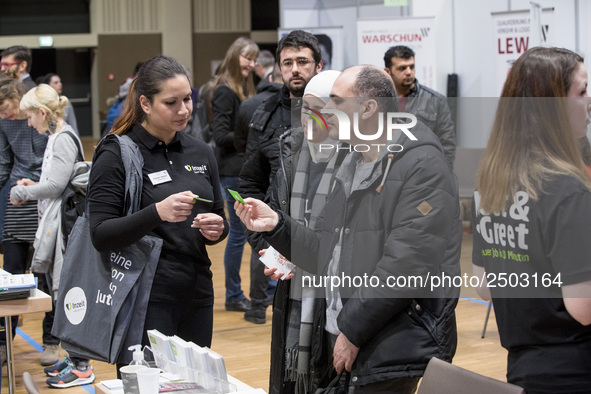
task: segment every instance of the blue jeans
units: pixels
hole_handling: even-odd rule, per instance
[[[241,288],[240,270],[244,246],[246,239],[241,221],[235,213],[234,206],[235,200],[227,190],[228,188],[233,190],[237,189],[239,177],[220,176],[220,181],[222,188],[222,194],[226,198],[230,229],[228,235],[224,257],[226,296],[226,303],[236,303],[246,298]]]

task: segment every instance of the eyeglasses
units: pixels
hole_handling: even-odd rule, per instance
[[[2,62],[1,64],[0,62],[0,66],[2,69],[7,68],[11,66],[16,65],[21,63],[23,62],[9,62],[11,63],[6,62]]]
[[[280,64],[280,67],[286,69],[291,69],[293,66],[295,62],[299,68],[306,68],[311,64],[316,63],[316,61],[314,60],[310,60],[306,58],[299,58],[294,60],[292,59],[287,59],[283,60]]]
[[[245,55],[241,54],[240,55],[240,56],[247,60],[250,63],[251,62],[255,64],[255,65],[257,64],[256,60],[249,57]]]

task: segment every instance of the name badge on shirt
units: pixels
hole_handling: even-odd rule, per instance
[[[154,186],[160,184],[172,181],[171,177],[170,176],[167,171],[168,170],[164,170],[157,172],[149,174],[148,175],[151,181]]]

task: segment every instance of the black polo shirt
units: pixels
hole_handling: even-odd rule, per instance
[[[217,165],[212,149],[207,144],[179,131],[168,145],[150,134],[141,125],[136,125],[127,135],[137,144],[144,158],[142,197],[139,212],[124,217],[123,198],[125,183],[125,174],[119,146],[115,141],[107,142],[100,151],[96,152],[91,172],[88,197],[91,229],[94,243],[98,250],[129,245],[148,233],[163,239],[163,246],[150,297],[151,301],[191,304],[204,306],[213,304],[212,275],[210,269],[211,263],[204,245],[218,243],[227,236],[228,226],[224,218],[225,232],[217,242],[211,242],[205,239],[197,229],[191,228],[192,219],[199,213],[212,212],[224,217],[224,203],[221,193]],[[161,221],[154,204],[173,194],[188,190],[213,203],[197,201],[190,216],[184,222],[172,223]],[[152,182],[149,175],[165,171],[170,180],[162,183]]]

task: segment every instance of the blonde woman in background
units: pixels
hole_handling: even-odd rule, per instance
[[[47,133],[49,134],[40,176],[38,183],[28,178],[21,178],[11,190],[10,199],[13,205],[21,205],[28,201],[38,201],[37,205],[40,223],[35,243],[35,251],[32,268],[34,272],[45,272],[48,286],[52,293],[55,308],[56,295],[58,291],[65,247],[60,225],[61,221],[61,197],[67,187],[76,162],[83,161],[83,151],[81,143],[71,126],[66,123],[63,118],[68,99],[64,96],[60,96],[56,90],[47,84],[42,84],[26,92],[20,103],[20,110],[26,114],[29,126],[33,128],[41,135]],[[44,372],[51,377],[46,381],[50,387],[63,388],[93,383],[95,377],[87,359],[67,357],[64,360],[46,368]],[[50,316],[45,316],[44,329],[50,330],[53,319],[53,310]],[[55,237],[49,241],[50,234]]]

